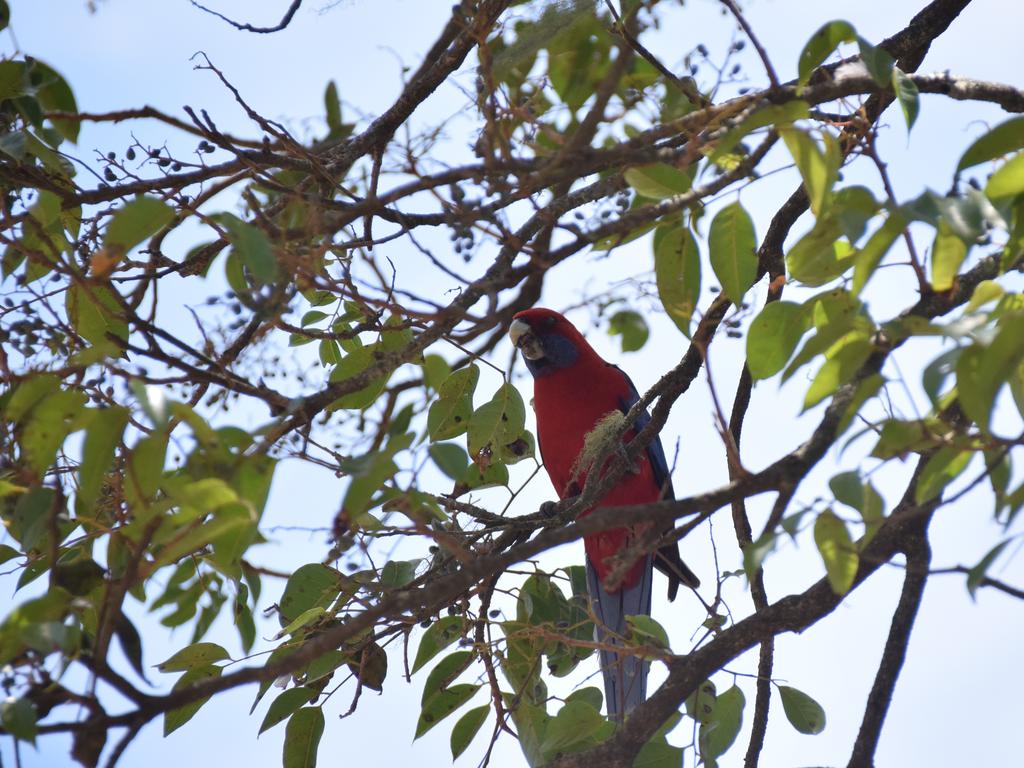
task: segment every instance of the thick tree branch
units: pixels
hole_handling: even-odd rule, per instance
[[[905,660],[911,634],[920,606],[928,576],[931,552],[927,537],[927,527],[931,517],[922,514],[908,529],[903,547],[907,560],[907,567],[900,599],[893,616],[882,657],[866,704],[862,721],[847,768],[872,768],[882,728],[891,703],[897,680]]]

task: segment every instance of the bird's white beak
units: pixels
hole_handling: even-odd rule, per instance
[[[514,319],[509,328],[509,335],[513,344],[527,360],[537,360],[544,357],[544,350],[529,324],[519,319]]]

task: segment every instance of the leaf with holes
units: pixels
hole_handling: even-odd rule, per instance
[[[475,459],[481,451],[489,450],[496,455],[499,446],[510,444],[521,436],[525,428],[525,405],[517,388],[509,383],[505,383],[498,389],[490,400],[475,411],[470,419],[467,431],[468,448],[470,456]]]
[[[432,403],[428,412],[427,427],[431,440],[438,441],[453,438],[466,431],[473,413],[472,404],[472,397],[479,379],[479,368],[474,363],[448,375],[438,387],[438,399]]]
[[[803,734],[814,735],[821,733],[826,725],[826,717],[823,708],[811,697],[799,690],[788,686],[778,686],[786,717],[796,730]]]

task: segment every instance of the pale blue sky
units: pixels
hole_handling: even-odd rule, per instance
[[[180,116],[182,104],[209,110],[221,129],[253,134],[243,115],[211,73],[194,70],[190,57],[203,50],[258,111],[302,133],[303,121],[319,120],[326,81],[336,79],[348,118],[381,111],[401,89],[401,63],[415,67],[441,28],[452,4],[443,0],[344,0],[321,13],[325,0],[308,4],[284,33],[262,37],[238,32],[180,0],[105,0],[91,16],[83,0],[12,0],[13,32],[22,51],[41,58],[66,76],[83,111],[96,112],[148,104]],[[1024,627],[1019,603],[985,590],[972,604],[959,577],[945,576],[931,580],[878,755],[878,765],[1011,765],[1018,748],[1019,643]],[[812,694],[828,712],[828,728],[817,737],[799,736],[784,720],[776,697],[763,765],[774,766],[845,765],[899,590],[900,572],[892,567],[873,577],[832,616],[801,636],[782,636],[777,645],[776,677]],[[357,764],[438,766],[450,763],[447,722],[412,744],[424,674],[407,684],[400,679],[400,658],[394,657],[383,697],[366,691],[353,718],[335,719],[347,706],[347,690],[330,706],[319,759],[322,766]],[[246,687],[210,702],[193,721],[164,741],[158,722],[147,728],[122,759],[125,767],[244,765],[259,768],[279,766],[283,726],[255,738],[263,710],[247,715],[255,689]],[[882,144],[899,197],[915,196],[925,185],[944,191],[961,150],[1001,115],[990,107],[926,96],[909,144],[900,113],[886,112]],[[785,79],[794,76],[798,51],[813,31],[828,19],[847,18],[872,42],[903,25],[925,0],[863,0],[857,3],[751,0],[747,15]],[[921,71],[945,70],[1024,86],[1024,60],[1019,41],[1024,11],[1015,0],[977,0],[933,47]],[[678,436],[681,454],[674,481],[679,495],[711,488],[725,477],[724,457],[712,424],[706,383],[702,378],[677,408],[663,435],[670,456]],[[802,380],[777,390],[773,381],[757,387],[746,427],[745,462],[756,469],[799,442],[821,410],[798,420]],[[327,526],[344,489],[332,474],[291,463],[280,467],[272,492],[265,525]],[[997,537],[984,494],[973,494],[940,513],[932,529],[936,566],[976,563]],[[700,41],[720,52],[731,38],[731,27],[712,0],[688,0],[684,12],[673,11],[652,47],[671,65]],[[602,262],[587,258],[560,271],[543,299],[554,308],[571,305],[588,279],[596,288],[650,267],[649,244],[639,243]],[[621,362],[644,390],[682,350],[682,339],[667,323],[655,321],[652,341],[641,353],[625,356],[600,332],[591,340],[608,359]],[[804,587],[823,572],[809,535],[768,562],[767,585],[772,598]],[[126,147],[131,130],[144,141],[161,142],[168,131],[134,123],[83,129],[78,149],[80,157]],[[322,535],[281,534],[280,542],[261,548],[260,562],[285,569],[323,556]],[[699,607],[684,596],[669,608],[658,586],[653,610],[680,650],[701,618]],[[740,196],[763,234],[768,218],[794,184],[794,176],[779,174]],[[434,124],[466,108],[466,95],[447,84],[416,114],[417,125]],[[274,23],[288,2],[208,2],[219,11],[255,23]],[[67,741],[50,738],[22,752],[26,768],[56,768],[69,764]],[[810,502],[836,470],[854,466],[862,445],[840,458],[835,451],[801,490],[800,501]],[[715,379],[731,392],[738,368],[738,341],[723,340],[713,359]],[[707,530],[684,542],[685,557],[707,583],[714,570]],[[728,523],[721,519],[714,528],[723,571],[740,566]],[[527,512],[552,494],[546,480],[538,479],[517,501],[512,512]],[[473,119],[455,119],[450,125],[449,156],[465,152]],[[185,632],[159,638],[145,661],[153,665],[188,640]],[[517,744],[505,739],[491,761],[498,768],[525,765]],[[883,285],[869,297],[877,320],[899,309]],[[730,580],[725,593],[737,613],[745,611],[750,599],[739,580]],[[582,547],[571,545],[544,558],[549,565],[582,562]],[[885,470],[878,477],[889,502],[896,500],[898,472]],[[998,574],[1009,581],[1024,584],[1024,569],[1019,557]],[[747,731],[721,763],[727,768],[740,764]],[[483,753],[482,735],[458,765],[475,766]],[[757,661],[748,655],[729,666],[732,671],[751,673]],[[269,606],[280,587],[267,580],[263,600]],[[757,62],[747,58],[753,85],[761,85]],[[12,36],[0,32],[0,52],[13,50]],[[409,255],[400,240],[391,247],[396,260]],[[472,72],[465,68],[457,82],[471,88]],[[0,746],[5,765],[13,764],[6,740]],[[237,652],[231,629],[225,628],[224,643]],[[497,386],[484,375],[482,393]],[[750,713],[754,690],[744,685]],[[494,491],[483,502],[504,503]],[[239,415],[256,424],[260,414]]]

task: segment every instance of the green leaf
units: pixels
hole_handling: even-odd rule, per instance
[[[623,175],[624,179],[636,192],[645,197],[657,200],[668,198],[685,193],[691,188],[692,180],[689,174],[672,166],[662,163],[628,168]]]
[[[279,273],[279,268],[274,251],[265,233],[257,227],[242,220],[230,213],[223,213],[210,217],[226,229],[235,254],[248,269],[255,279],[264,284],[275,282]]]
[[[25,556],[20,551],[6,544],[0,544],[0,565],[14,559]]]
[[[34,744],[38,733],[37,720],[37,712],[35,704],[30,700],[22,698],[18,699],[9,698],[0,703],[0,723],[3,727],[4,731],[19,740],[26,741]]]
[[[919,504],[937,497],[945,487],[964,471],[975,453],[970,450],[962,450],[953,446],[943,446],[926,463],[919,477],[915,493],[915,501]]]
[[[1012,539],[1007,539],[994,547],[973,567],[968,572],[966,578],[966,584],[968,591],[972,598],[975,598],[977,589],[981,586],[986,576],[988,570],[1006,546],[1011,543]]]
[[[752,131],[771,125],[787,125],[809,116],[809,106],[807,102],[802,100],[793,100],[779,105],[769,105],[761,108],[745,119],[736,127],[728,131],[722,138],[718,140],[710,156],[712,162],[717,162],[725,156],[729,155],[741,140]]]
[[[864,486],[859,472],[855,470],[834,475],[829,482],[829,486],[833,493],[836,500],[858,511],[862,509],[864,502]]]
[[[856,254],[847,241],[841,239],[839,222],[832,219],[823,219],[816,224],[814,228],[794,244],[786,256],[787,268],[792,278],[810,286],[821,286],[842,275],[853,264]]]
[[[646,222],[624,233],[617,233],[596,239],[592,244],[592,248],[596,251],[607,251],[635,240],[641,237],[651,230],[655,228],[655,223],[653,222]],[[635,201],[647,200],[647,198],[636,196]],[[2,148],[2,139],[0,139],[0,148]]]
[[[318,748],[325,726],[323,710],[319,707],[306,707],[299,710],[292,715],[287,724],[283,748],[283,768],[315,768]]]
[[[766,557],[773,552],[777,544],[777,535],[769,532],[761,536],[756,540],[743,547],[743,566],[748,580],[752,580],[760,569]]]
[[[1002,298],[1005,292],[1001,285],[992,280],[983,280],[977,284],[965,309],[965,313],[973,312],[988,303]]]
[[[626,616],[626,621],[637,641],[646,644],[651,644],[667,650],[671,648],[667,632],[659,623],[649,616],[644,614]]]
[[[496,454],[500,447],[512,443],[522,434],[525,428],[525,406],[521,396],[516,387],[509,383],[504,383],[495,393],[491,400],[484,404],[473,413],[468,426],[467,433],[468,450],[471,457],[476,457],[487,448]]]
[[[0,0],[0,32],[8,26],[10,18],[10,12],[8,4],[5,0]]]
[[[710,765],[728,750],[734,742],[742,726],[742,719],[745,702],[744,693],[735,684],[716,697],[710,725],[702,725],[700,737],[701,757],[706,765]]]
[[[301,566],[289,577],[283,594],[279,602],[279,621],[282,627],[287,626],[307,610],[316,607],[326,608],[336,598],[342,587],[344,576],[334,568],[318,563],[310,563]]]
[[[701,284],[700,254],[696,239],[686,226],[660,226],[655,230],[653,245],[656,281],[660,300],[668,316],[685,335],[689,338],[692,315],[699,299]]]
[[[303,315],[300,321],[300,326],[304,328],[317,323],[327,318],[328,314],[319,310],[310,310]]]
[[[855,546],[845,525],[830,509],[818,515],[814,527],[814,539],[825,566],[829,583],[836,594],[842,596],[852,587],[857,572],[859,560]]]
[[[788,148],[801,175],[811,208],[816,216],[821,217],[825,210],[831,190],[838,177],[839,155],[835,150],[823,152],[813,138],[802,130],[792,127],[784,127],[778,129]]]
[[[416,727],[414,739],[417,739],[429,731],[439,722],[447,717],[472,698],[481,686],[477,684],[466,684],[453,685],[435,693],[424,701]]]
[[[603,694],[600,688],[593,686],[586,686],[588,687],[578,688],[566,697],[566,702],[573,701],[582,701],[590,705],[591,707],[600,712],[603,702]]]
[[[874,346],[869,338],[859,331],[855,331],[843,337],[826,351],[826,360],[816,375],[805,395],[803,410],[809,409],[834,393],[839,387],[852,379],[874,350]]]
[[[428,449],[428,453],[438,467],[447,477],[457,481],[463,477],[469,464],[469,459],[465,449],[454,443],[432,443]]]
[[[442,384],[448,377],[451,373],[451,368],[445,359],[439,355],[433,354],[426,354],[423,359],[422,365],[424,381],[426,385],[435,391],[439,390]]]
[[[164,733],[165,737],[189,721],[209,699],[208,696],[186,704],[179,708],[164,712]],[[173,686],[172,692],[176,692],[193,686],[208,679],[220,677],[222,670],[219,666],[207,666],[186,671]]]
[[[431,671],[426,680],[420,702],[424,705],[434,696],[442,692],[463,672],[469,667],[475,656],[474,651],[456,651],[444,657]]]
[[[342,361],[342,356],[339,345],[336,341],[329,339],[323,339],[319,342],[318,349],[318,356],[322,365],[326,367],[335,366]]]
[[[960,403],[965,412],[983,431],[988,432],[991,413],[997,394],[1004,384],[1011,379],[1024,359],[1024,314],[1014,313],[1002,316],[996,337],[987,348],[976,344],[963,350],[956,364],[957,386]]]
[[[399,588],[408,584],[415,578],[416,573],[416,569],[422,561],[421,558],[407,561],[390,561],[385,564],[380,572],[379,582],[381,587],[390,589]]]
[[[309,626],[316,623],[325,616],[326,611],[323,607],[315,606],[301,613],[296,619],[291,622],[275,635],[275,639],[281,638],[287,635],[292,635]]]
[[[45,112],[60,112],[77,113],[78,109],[74,94],[65,79],[48,65],[37,59],[32,64],[32,79],[37,84],[36,99]],[[73,119],[53,119],[52,123],[58,134],[74,143],[77,139],[81,123]]]
[[[8,60],[0,62],[0,101],[16,98],[25,95],[30,87],[27,68],[24,61],[16,60]],[[7,18],[2,18],[3,28],[6,28]],[[5,4],[0,14],[7,8]]]
[[[428,412],[427,428],[431,439],[435,441],[450,439],[459,435],[466,431],[472,414],[472,397],[479,379],[479,368],[474,363],[450,374],[441,384],[438,391],[438,400],[432,403]]]
[[[853,185],[836,190],[829,205],[829,214],[834,217],[839,226],[839,232],[852,244],[860,240],[867,228],[867,224],[882,208],[870,190],[863,186]],[[834,152],[838,157],[838,145],[830,138],[827,144],[829,152]]]
[[[961,158],[957,167],[958,172],[983,162],[993,160],[1024,147],[1024,117],[1015,117],[995,127],[974,141]]]
[[[711,722],[714,712],[714,705],[716,697],[716,687],[711,680],[706,680],[686,699],[685,704],[686,713],[699,723],[704,724]]]
[[[465,618],[461,615],[445,616],[434,623],[423,633],[411,671],[414,674],[441,651],[462,637],[466,626]]]
[[[601,713],[584,701],[568,701],[549,722],[540,746],[542,753],[553,755],[558,752],[571,751],[573,747],[587,741],[607,723]]]
[[[115,247],[126,252],[158,232],[173,221],[175,215],[173,209],[165,203],[154,198],[138,197],[128,202],[115,212],[106,229],[104,243],[108,247]]]
[[[1024,153],[1018,153],[995,172],[989,179],[984,192],[991,200],[996,201],[1006,198],[1012,198],[1024,192]]]
[[[504,699],[512,717],[527,764],[531,766],[541,766],[548,762],[548,758],[540,751],[540,744],[543,739],[547,725],[551,719],[544,707],[534,705],[521,697],[513,698],[512,694],[505,694]]]
[[[858,296],[876,269],[881,260],[891,247],[893,243],[902,233],[906,225],[905,219],[899,213],[892,213],[881,226],[868,240],[855,256],[855,264],[851,292],[854,296]]]
[[[338,650],[333,650],[325,653],[313,661],[303,672],[306,685],[309,685],[331,674],[336,669],[343,664],[351,661],[351,654]]]
[[[79,470],[79,484],[77,498],[83,509],[90,507],[95,501],[101,489],[104,478],[111,466],[116,448],[119,443],[129,417],[128,409],[118,406],[96,410],[87,428],[82,453],[82,460]]]
[[[953,286],[960,267],[968,251],[968,245],[962,239],[952,232],[945,221],[940,221],[935,240],[932,249],[932,286],[938,293],[950,290]]]
[[[65,304],[69,321],[77,333],[92,344],[97,346],[110,343],[107,336],[111,334],[122,340],[128,340],[128,325],[116,291],[108,285],[92,284],[88,286],[76,283],[68,288],[65,299]]]
[[[270,705],[259,730],[259,735],[293,715],[296,711],[308,703],[316,696],[316,692],[303,686],[286,690],[279,694]]]
[[[909,133],[918,117],[920,106],[918,89],[910,77],[897,67],[892,67],[891,79],[893,88],[901,107]]]
[[[494,487],[500,487],[507,486],[509,481],[509,471],[507,465],[503,463],[492,463],[483,468],[475,463],[471,463],[467,466],[466,471],[457,486],[465,491]]]
[[[377,363],[377,354],[379,350],[375,344],[354,349],[341,359],[330,374],[329,379],[332,383],[339,383],[357,376]],[[345,409],[362,410],[374,404],[390,378],[390,372],[386,371],[374,378],[365,387],[341,396],[331,404],[331,410]]]
[[[9,533],[21,543],[23,551],[27,553],[42,548],[40,545],[47,533],[48,521],[55,503],[56,492],[51,487],[35,486],[19,496],[14,506],[14,515],[8,519],[5,513],[5,522]]]
[[[164,672],[188,671],[201,667],[209,666],[216,662],[230,659],[229,653],[221,646],[215,643],[203,642],[190,645],[178,651],[169,658],[156,666],[159,671]]]
[[[40,402],[46,397],[60,389],[61,381],[57,376],[50,374],[42,374],[25,380],[18,384],[7,400],[7,393],[3,394],[6,402],[3,406],[3,414],[9,421],[19,422]]]
[[[814,33],[805,46],[800,55],[798,64],[799,82],[802,86],[807,83],[812,72],[843,42],[853,42],[857,36],[853,26],[845,21],[838,20],[826,23]]]
[[[382,691],[383,682],[386,678],[388,665],[386,652],[380,645],[374,642],[365,646],[360,653],[358,658],[349,661],[347,665],[363,686],[378,692]]]
[[[153,432],[139,441],[128,454],[128,480],[125,484],[125,493],[128,500],[139,512],[146,508],[156,492],[163,474],[168,438],[167,432],[162,430]]]
[[[810,314],[804,305],[783,301],[777,301],[767,304],[752,322],[748,332],[746,346],[747,364],[753,379],[758,380],[770,377],[782,370],[792,355],[798,343],[810,326]]]
[[[337,88],[335,81],[331,80],[326,87],[324,97],[326,120],[330,136],[340,135],[343,128],[341,113],[341,106]]]
[[[81,426],[77,423],[85,412],[86,394],[73,390],[59,390],[47,396],[34,406],[26,422],[19,441],[29,465],[34,471],[41,474],[52,464],[57,451],[63,443],[68,434]]]
[[[752,220],[740,203],[736,202],[720,210],[713,219],[710,229],[709,242],[711,264],[715,274],[721,284],[726,297],[736,304],[740,303],[744,294],[756,278],[758,262],[755,251],[756,247],[755,233]]]
[[[861,57],[870,75],[879,86],[884,87],[888,85],[893,76],[895,60],[885,49],[873,45],[858,35],[857,40],[861,53]]]
[[[674,746],[664,741],[650,741],[642,747],[633,763],[633,768],[677,768],[684,764],[685,749]]]
[[[609,336],[621,335],[621,347],[623,352],[637,351],[643,347],[649,337],[649,329],[645,320],[639,313],[631,310],[623,310],[615,313],[609,320]]]
[[[450,744],[453,760],[457,758],[464,752],[486,720],[490,709],[488,704],[469,710],[458,720],[453,728],[450,739]]]
[[[815,735],[820,733],[824,730],[826,723],[825,713],[821,706],[811,697],[799,690],[788,686],[779,686],[778,690],[781,696],[784,710],[787,718],[798,732],[809,735]]]

